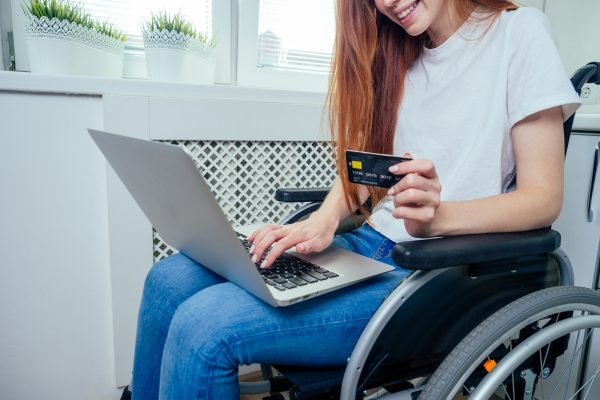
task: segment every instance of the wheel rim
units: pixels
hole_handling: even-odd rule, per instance
[[[499,361],[515,347],[540,330],[566,318],[600,314],[600,293],[590,289],[571,286],[563,286],[540,290],[515,301],[489,317],[469,334],[448,356],[430,379],[420,396],[419,400],[453,400],[460,394],[470,396],[488,373],[483,365],[487,358]],[[548,369],[553,376],[558,374],[553,370],[562,368],[560,360],[578,356],[571,351],[578,346],[581,352],[587,355],[586,347],[589,342],[589,336],[579,335],[576,347],[563,341],[561,346],[552,346],[552,357],[548,357]],[[514,385],[509,385],[510,393],[499,392],[500,396],[492,399],[528,398],[521,396],[514,396],[512,392]],[[517,387],[516,392],[523,391],[525,379],[516,378]],[[545,366],[547,361],[545,355],[538,356],[537,366]],[[579,362],[573,372],[573,377],[567,376],[567,381],[578,378]],[[537,367],[534,383],[541,379],[542,368]],[[570,397],[548,397],[548,393],[534,399],[562,398],[567,399]],[[548,381],[552,381],[552,375]]]
[[[559,386],[566,374],[561,375],[558,384],[550,390],[547,398],[544,389],[542,376],[544,369],[544,364],[542,352],[545,346],[549,350],[548,344],[568,334],[587,332],[583,341],[573,352],[574,358],[585,345],[591,336],[592,329],[600,328],[600,315],[584,315],[583,316],[570,318],[557,322],[533,335],[511,351],[500,362],[483,380],[469,398],[473,400],[487,400],[502,387],[506,393],[509,399],[522,398],[538,398],[544,400],[554,398],[574,399],[581,395],[585,399],[593,386],[600,371],[600,363],[595,370],[591,378],[585,381],[581,387],[575,386],[571,392],[568,385],[566,386],[564,396],[560,398]],[[540,375],[535,377],[541,382],[541,393],[534,392],[521,394],[513,392],[511,396],[504,383],[525,361],[533,356],[537,351],[540,356]],[[573,367],[573,361],[568,366]]]
[[[565,304],[543,310],[531,316],[517,325],[503,335],[498,338],[486,348],[482,355],[467,371],[464,379],[458,382],[451,391],[452,396],[456,396],[462,390],[472,394],[473,388],[465,387],[464,382],[477,368],[483,364],[487,356],[504,343],[507,342],[511,343],[510,338],[514,336],[517,332],[522,330],[526,327],[537,321],[542,320],[551,316],[563,313],[576,312],[584,312],[593,315],[600,315],[600,307],[588,304]],[[513,399],[515,397],[509,392],[507,398]]]

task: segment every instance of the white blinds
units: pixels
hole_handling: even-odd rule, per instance
[[[143,44],[141,32],[142,21],[150,16],[151,12],[156,13],[163,10],[172,13],[180,12],[194,24],[195,28],[199,31],[210,33],[212,28],[211,25],[211,0],[95,0],[75,0],[80,4],[95,17],[108,21],[114,24],[127,34],[126,48],[141,48]]]
[[[328,72],[331,61],[331,56],[335,34],[334,0],[260,0],[258,39],[257,67],[320,72]]]

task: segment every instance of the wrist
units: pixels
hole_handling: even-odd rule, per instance
[[[436,210],[435,215],[430,225],[430,237],[448,236],[449,234],[448,226],[446,224],[447,221],[445,217],[447,210],[448,203],[442,201]]]
[[[312,222],[317,222],[331,228],[332,232],[336,230],[339,224],[341,218],[337,216],[334,212],[330,212],[321,208],[309,215],[309,219]]]

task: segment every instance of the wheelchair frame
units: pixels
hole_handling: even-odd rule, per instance
[[[414,293],[436,277],[443,273],[443,269],[431,271],[418,271],[411,275],[412,279],[404,284],[398,286],[388,297],[380,307],[369,322],[359,339],[348,361],[342,383],[340,395],[340,399],[352,399],[356,394],[356,389],[364,366],[368,356],[375,342],[386,326],[392,317],[404,303],[405,299]],[[552,258],[555,260],[559,269],[560,279],[560,285],[574,285],[572,266],[565,253],[562,250],[558,249],[551,253]]]
[[[515,267],[528,260],[529,256],[546,254],[555,264],[558,271],[558,286],[570,286],[574,284],[573,268],[566,254],[560,248],[560,234],[547,228],[540,230],[527,232],[478,235],[469,235],[414,242],[400,243],[394,248],[393,256],[397,264],[415,270],[386,299],[375,313],[362,333],[346,365],[341,385],[340,398],[346,400],[355,398],[360,391],[359,382],[366,371],[365,367],[370,355],[388,324],[403,304],[421,289],[449,271],[476,266],[482,270],[494,272],[503,271],[515,272]],[[329,189],[279,189],[276,194],[276,199],[288,202],[309,202],[282,221],[282,223],[291,223],[303,218],[307,214],[317,209]],[[600,63],[594,62],[588,64],[577,71],[571,80],[579,95],[585,82],[600,84]],[[267,380],[253,384],[241,384],[242,393],[257,393],[270,391],[271,386]],[[574,118],[573,116],[564,123],[565,147],[566,151]],[[412,390],[398,392],[393,398],[411,398]],[[270,377],[270,369],[263,367],[266,377]],[[536,288],[526,288],[532,293]],[[500,306],[510,303],[513,299]]]

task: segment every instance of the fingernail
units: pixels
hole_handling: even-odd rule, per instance
[[[252,260],[252,262],[256,263],[257,259],[257,255],[255,255],[257,254],[253,255]]]
[[[262,269],[266,268],[266,260],[262,262],[260,266],[260,268],[264,268]]]
[[[394,165],[390,167],[389,166],[389,171],[392,172],[396,172],[398,170],[398,166]]]
[[[255,250],[255,246],[253,245],[252,245],[249,250],[249,254],[251,255],[253,254]]]
[[[394,194],[394,190],[393,189],[389,189],[387,193],[389,195],[393,195]]]

